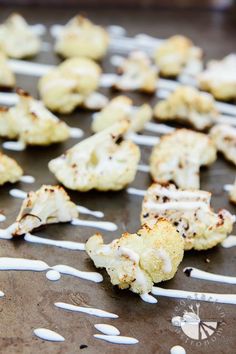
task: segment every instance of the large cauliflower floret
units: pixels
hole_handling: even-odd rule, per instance
[[[6,58],[4,54],[0,52],[0,88],[4,88],[11,89],[15,86],[16,82],[15,80],[15,76],[9,66],[8,66]]]
[[[214,141],[218,151],[222,153],[226,159],[230,161],[235,165],[236,165],[236,128],[232,126],[223,124],[219,124],[212,128],[210,132],[210,135],[213,141]]]
[[[23,174],[23,170],[22,169],[15,160],[0,152],[0,185],[2,185],[8,182],[14,183],[20,180],[20,178]]]
[[[26,145],[46,145],[63,141],[68,139],[70,133],[67,124],[61,121],[43,106],[41,102],[32,98],[29,94],[20,89],[18,91],[19,103],[14,107],[8,109],[4,107],[0,112],[0,136],[7,137],[13,139],[18,139]]]
[[[164,121],[174,121],[174,120],[190,124],[195,128],[199,130],[203,130],[213,125],[217,120],[218,114],[213,97],[205,93],[200,92],[196,89],[192,87],[185,86],[181,86],[172,93],[169,96],[166,100],[161,101],[157,103],[154,109],[154,114],[157,119]]]
[[[179,129],[174,132],[164,136],[160,140],[160,141],[153,149],[150,159],[150,168],[152,177],[156,182],[163,183],[173,181],[178,186],[182,188],[189,188],[200,189],[200,181],[199,177],[200,167],[213,163],[216,159],[216,149],[209,136],[186,129]]]
[[[144,198],[142,206],[141,221],[146,223],[151,227],[161,218],[165,218],[171,222],[175,227],[184,240],[186,250],[194,249],[198,250],[202,250],[211,248],[223,241],[232,230],[235,220],[235,216],[231,215],[227,210],[223,209],[216,213],[210,208],[211,193],[205,191],[195,190],[185,190],[179,189],[173,184],[162,185],[154,183],[148,189]]]
[[[118,121],[125,119],[129,121],[130,125],[129,130],[133,132],[138,132],[144,129],[145,123],[151,120],[152,116],[152,111],[151,107],[147,104],[143,104],[143,105],[139,107],[133,106],[133,103],[131,99],[125,96],[118,96],[110,101],[107,105],[100,113],[96,113],[92,124],[92,129],[95,133],[105,129]]]
[[[134,91],[138,91],[146,93],[153,93],[156,91],[157,77],[157,69],[152,63],[148,56],[143,52],[132,52],[127,59],[124,60],[121,65],[118,69],[118,73],[121,74],[117,78],[114,84],[114,88],[123,91],[127,91],[129,90]]]
[[[221,60],[217,61],[218,60],[213,60],[208,62],[206,70],[204,71],[198,76],[199,86],[202,89],[210,92],[216,99],[223,100],[229,100],[236,99],[236,54],[230,54]]]
[[[202,51],[199,47],[195,47],[190,39],[186,37],[179,35],[175,35],[164,41],[162,45],[156,49],[154,56],[156,64],[160,72],[160,74],[166,77],[175,77],[181,74],[188,74],[193,76],[198,73],[202,70]]]
[[[69,21],[64,27],[58,37],[55,46],[55,51],[60,55],[66,58],[75,57],[87,57],[95,60],[99,60],[106,54],[109,42],[109,38],[108,34],[105,29],[99,26],[95,25],[90,21],[82,16],[76,16]]]
[[[18,236],[30,232],[35,229],[43,225],[54,223],[67,222],[71,221],[73,219],[78,217],[78,209],[76,205],[70,200],[70,198],[63,188],[60,186],[43,185],[40,189],[35,192],[30,192],[25,200],[24,200],[19,213],[16,220],[16,227],[14,232],[14,236]]]
[[[133,142],[122,140],[122,136],[127,132],[129,125],[127,121],[121,121],[103,131],[92,136],[79,143],[70,149],[63,155],[49,162],[49,169],[63,185],[71,189],[81,191],[87,191],[92,189],[96,189],[104,191],[113,190],[121,190],[134,180],[140,155],[140,150]]]
[[[118,286],[122,289],[128,288],[132,291],[139,294],[144,294],[151,291],[153,284],[173,278],[183,257],[183,251],[184,243],[183,239],[169,222],[165,220],[160,220],[151,228],[145,224],[136,234],[124,233],[120,238],[113,241],[109,245],[104,245],[102,236],[99,233],[93,236],[86,242],[86,251],[93,261],[96,267],[101,268],[105,268],[111,279],[111,283]]]
[[[11,14],[7,19],[0,27],[0,50],[8,56],[12,58],[20,59],[33,56],[37,54],[40,50],[41,44],[40,40],[30,27],[22,16],[18,14]]]
[[[44,103],[50,110],[68,114],[72,112],[77,106],[87,105],[87,101],[97,88],[98,88],[101,71],[100,67],[96,63],[89,59],[83,58],[72,58],[65,61],[57,67],[51,70],[39,80],[39,91]]]

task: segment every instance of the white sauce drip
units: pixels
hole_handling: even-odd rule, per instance
[[[46,274],[46,278],[51,281],[56,281],[60,279],[61,278],[61,274],[58,271],[54,270],[49,270]]]
[[[149,173],[150,169],[149,165],[145,165],[141,164],[139,166],[138,164],[137,170],[142,172],[146,172]]]
[[[166,249],[161,248],[158,250],[156,250],[156,253],[158,257],[162,259],[163,263],[163,271],[166,273],[168,273],[172,271],[172,265],[171,260],[169,254],[164,250]]]
[[[186,354],[186,353],[185,349],[181,346],[179,345],[175,345],[177,346],[173,346],[170,350],[170,354]]]
[[[112,313],[102,310],[95,308],[87,307],[83,307],[70,304],[62,302],[57,302],[53,304],[55,305],[55,306],[62,309],[76,312],[80,312],[88,314],[94,316],[105,318],[118,318],[119,316],[113,313]]]
[[[87,96],[85,101],[84,102],[84,106],[85,104],[86,108],[93,109],[101,109],[105,107],[108,103],[108,98],[104,95],[98,92],[94,92]]]
[[[30,27],[33,32],[37,35],[41,36],[45,34],[46,34],[47,30],[45,25],[41,24],[33,24],[35,25],[31,25]]]
[[[11,189],[9,192],[9,194],[13,197],[21,199],[23,199],[27,198],[27,193],[19,189]]]
[[[236,237],[235,235],[231,235],[229,236],[221,243],[222,247],[226,248],[230,248],[236,246]]]
[[[5,294],[1,291],[0,292],[0,297],[4,297]]]
[[[229,124],[235,126],[236,124],[236,120],[234,116],[221,115],[217,118],[216,122],[218,123],[225,124]]]
[[[156,298],[151,295],[147,293],[143,294],[141,294],[140,297],[142,300],[148,303],[154,304],[158,302]]]
[[[111,343],[120,344],[126,344],[130,345],[133,344],[137,344],[139,341],[137,339],[130,337],[121,336],[103,335],[99,334],[95,334],[94,336],[95,338],[103,340]]]
[[[18,103],[19,99],[17,94],[13,93],[0,92],[0,105],[5,105],[9,106],[16,105]]]
[[[215,274],[204,271],[201,270],[193,267],[187,267],[182,271],[184,272],[189,270],[189,276],[193,278],[218,282],[232,284],[236,284],[236,277],[220,275],[219,274]]]
[[[131,188],[127,188],[127,193],[130,194],[140,196],[145,196],[146,192],[145,190],[135,189],[137,188],[133,188],[129,187]]]
[[[116,336],[120,335],[120,331],[114,326],[106,324],[95,324],[94,327],[99,331],[106,335],[111,335]]]
[[[115,74],[111,74],[105,73],[107,74],[102,74],[100,78],[100,81],[99,86],[101,87],[108,88],[112,86],[117,80],[118,76]]]
[[[1,214],[0,215],[0,222],[2,222],[6,220],[6,219],[5,215]]]
[[[16,227],[16,225],[18,224],[14,223],[13,224],[8,227],[9,228],[4,229],[0,229],[0,239],[12,239],[13,235],[12,237],[12,233],[15,231]]]
[[[160,203],[160,204],[153,202],[146,202],[145,204],[146,208],[157,211],[166,210],[194,210],[200,208],[205,209],[209,208],[207,204],[203,202],[199,201],[193,202],[189,201],[181,202],[178,201],[178,202],[173,201],[173,202]]]
[[[98,218],[102,218],[104,217],[104,213],[100,211],[94,211],[87,208],[83,206],[78,205],[77,208],[79,212],[80,213],[84,214],[88,214],[94,216]]]
[[[101,274],[96,272],[90,272],[77,270],[77,269],[70,266],[64,265],[55,265],[57,266],[53,266],[52,269],[57,271],[61,273],[62,274],[69,275],[83,279],[89,280],[97,283],[98,282],[102,282],[103,280],[103,278]]]
[[[82,130],[79,128],[74,127],[70,127],[69,131],[71,139],[72,138],[79,138],[83,136],[84,134],[83,130]]]
[[[60,342],[65,341],[65,338],[56,332],[53,331],[45,328],[38,328],[33,331],[35,335],[41,339],[45,340],[50,341]]]
[[[38,77],[40,77],[44,75],[50,71],[51,69],[55,67],[56,66],[43,64],[20,60],[11,59],[7,61],[11,69],[17,74],[30,75]]]
[[[112,36],[121,37],[126,35],[126,29],[124,27],[116,25],[111,25],[107,27],[107,31],[109,32],[110,36]]]
[[[169,126],[164,124],[161,124],[149,122],[145,124],[145,129],[147,130],[161,134],[167,134],[172,132],[176,130],[175,128]]]
[[[47,245],[50,245],[71,250],[85,250],[85,245],[86,244],[77,242],[60,240],[56,240],[45,238],[39,237],[28,233],[24,236],[24,240],[29,242]]]
[[[19,141],[7,141],[2,144],[2,145],[4,149],[15,151],[21,151],[25,150],[26,146],[23,142]]]
[[[126,138],[131,140],[135,143],[139,145],[152,146],[156,145],[159,141],[160,139],[157,137],[142,135],[141,135],[134,133],[131,132],[126,135]]]
[[[175,298],[179,298],[188,299],[188,298],[199,301],[215,302],[229,304],[236,304],[236,294],[227,294],[207,293],[203,293],[191,291],[178,290],[174,289],[166,289],[154,286],[151,291],[153,295],[160,296]]]
[[[27,175],[25,175],[21,177],[20,180],[21,182],[28,183],[30,184],[35,182],[35,178],[33,176]]]
[[[231,184],[225,184],[223,187],[224,191],[230,192],[231,191],[232,191],[234,186]]]
[[[77,219],[73,219],[71,222],[72,225],[79,226],[85,226],[102,229],[109,231],[114,231],[118,229],[117,225],[111,222],[99,221],[93,221]]]

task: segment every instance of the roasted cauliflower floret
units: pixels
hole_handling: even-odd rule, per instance
[[[198,47],[194,46],[191,40],[186,37],[179,35],[175,35],[164,41],[162,45],[157,48],[154,54],[155,61],[161,75],[167,77],[175,77],[181,74],[188,74],[194,76],[202,70],[202,50]]]
[[[0,152],[0,185],[2,185],[8,182],[14,183],[20,180],[20,178],[23,174],[23,170],[22,169],[15,160]]]
[[[105,129],[118,121],[125,119],[129,121],[130,125],[129,131],[138,132],[144,129],[145,123],[151,120],[152,116],[152,111],[151,107],[147,104],[143,104],[142,106],[138,107],[133,106],[133,103],[131,99],[125,96],[118,96],[110,101],[107,105],[100,113],[96,113],[92,124],[92,129],[95,133]]]
[[[126,58],[118,68],[118,73],[121,74],[117,78],[114,84],[113,83],[114,88],[123,91],[127,91],[129,90],[134,91],[138,91],[146,93],[153,93],[156,91],[157,77],[157,70],[155,66],[151,62],[148,56],[143,52],[132,52],[127,59]]]
[[[56,41],[55,47],[55,51],[60,55],[66,58],[75,57],[85,57],[97,60],[101,59],[106,54],[109,42],[109,38],[108,34],[105,29],[99,26],[95,25],[87,19],[81,16],[76,16],[69,21],[64,27],[58,37]]]
[[[104,244],[102,236],[99,234],[90,237],[86,244],[86,251],[93,261],[96,267],[101,268],[105,268],[110,277],[112,285],[117,285],[122,289],[128,288],[132,291],[139,294],[144,294],[151,291],[153,284],[173,278],[183,257],[183,251],[184,243],[183,239],[169,222],[165,220],[160,220],[151,228],[145,224],[136,234],[124,233],[120,238],[113,241],[107,245]]]
[[[35,192],[30,192],[25,200],[24,200],[19,213],[16,220],[16,227],[14,232],[14,236],[18,236],[30,232],[35,229],[43,225],[55,223],[65,222],[69,222],[73,219],[78,217],[78,209],[76,205],[70,200],[70,198],[63,188],[60,186],[43,185],[40,189]]]
[[[79,143],[70,149],[63,155],[49,162],[49,169],[63,185],[70,189],[81,191],[87,191],[93,189],[105,191],[112,190],[121,190],[134,180],[140,155],[140,150],[133,142],[124,140],[122,142],[122,136],[127,132],[129,125],[127,121],[121,121],[106,129],[90,137]]]
[[[213,127],[210,132],[210,135],[216,146],[217,150],[223,154],[226,159],[230,161],[235,165],[236,165],[236,128],[232,126],[223,124],[220,124]]]
[[[151,228],[161,218],[165,218],[175,226],[179,234],[183,237],[185,250],[195,249],[198,250],[203,250],[211,248],[223,241],[232,230],[235,220],[235,216],[231,215],[227,210],[221,209],[218,213],[214,213],[210,206],[211,197],[211,193],[205,191],[195,190],[177,189],[174,184],[161,185],[154,182],[148,189],[144,198],[142,206],[141,221],[147,223]]]
[[[89,59],[83,58],[73,58],[65,61],[57,67],[51,70],[40,79],[38,87],[39,89],[40,95],[45,105],[51,110],[66,114],[70,113],[79,106],[85,105],[89,105],[88,101],[91,94],[98,88],[101,71],[100,67],[96,63]]]
[[[236,204],[236,178],[234,183],[235,184],[233,184],[231,189],[229,191],[229,198],[232,203]]]
[[[11,89],[15,86],[16,82],[15,80],[15,76],[12,71],[8,65],[6,58],[4,54],[0,52],[0,88],[4,88]]]
[[[40,51],[41,43],[40,39],[37,36],[31,29],[30,27],[22,16],[18,14],[11,14],[7,19],[0,27],[0,50],[8,56],[12,58],[20,59],[33,56],[37,54]]]
[[[199,74],[198,78],[199,86],[202,90],[209,91],[216,99],[223,100],[229,100],[236,99],[236,54],[230,54],[221,60],[217,61],[218,60],[213,60],[208,62],[206,70]]]
[[[200,92],[196,89],[192,87],[185,86],[181,86],[172,93],[169,96],[166,100],[161,101],[157,103],[154,109],[154,116],[158,119],[162,121],[179,121],[183,123],[187,123],[191,125],[195,128],[199,130],[203,130],[213,125],[217,120],[219,114],[215,106],[215,103],[213,97],[205,93]]]
[[[16,106],[8,109],[4,108],[0,110],[0,136],[7,137],[13,139],[18,139],[26,145],[47,145],[63,141],[68,139],[70,133],[68,125],[61,121],[43,106],[41,102],[32,98],[29,94],[20,89],[18,90],[19,102]]]
[[[200,183],[199,174],[201,166],[209,165],[216,160],[216,149],[209,136],[186,129],[179,129],[161,138],[159,143],[153,148],[150,159],[150,171],[155,182],[164,183],[172,181],[180,188],[189,188],[200,189]]]

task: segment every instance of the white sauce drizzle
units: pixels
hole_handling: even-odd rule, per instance
[[[0,222],[2,222],[6,220],[6,216],[2,214],[0,214]]]
[[[11,59],[7,61],[11,69],[17,74],[31,75],[34,76],[39,77],[44,75],[50,71],[51,69],[55,67],[56,66],[43,64],[20,60]]]
[[[181,346],[179,345],[175,345],[177,346],[173,346],[170,350],[170,354],[186,354],[186,353],[185,349]]]
[[[236,237],[235,235],[231,235],[229,236],[221,243],[222,247],[226,248],[230,248],[236,246]]]
[[[158,300],[154,297],[151,295],[147,293],[143,294],[141,294],[140,297],[143,301],[149,303],[154,304],[158,302]]]
[[[231,284],[236,284],[236,277],[220,275],[218,274],[214,274],[209,272],[203,271],[199,269],[192,267],[187,267],[183,269],[183,272],[187,272],[185,271],[189,272],[187,273],[190,277],[199,279],[212,281]]]
[[[83,307],[70,304],[62,302],[57,302],[53,304],[55,305],[55,306],[62,309],[76,312],[80,312],[88,314],[94,316],[105,318],[118,318],[119,316],[113,313],[112,313],[102,310],[95,308],[87,307]]]
[[[85,250],[85,245],[86,244],[77,242],[60,240],[56,240],[45,238],[39,237],[28,233],[24,236],[24,240],[29,242],[47,245],[50,245],[71,250]]]
[[[0,292],[0,297],[4,297],[5,294],[1,291]]]
[[[108,103],[108,98],[104,95],[98,92],[94,92],[87,96],[85,101],[84,102],[85,107],[93,110],[99,109],[97,110],[104,108]]]
[[[0,229],[0,239],[12,239],[13,235],[12,237],[12,233],[15,231],[16,227],[16,225],[18,224],[14,223],[13,224],[8,227],[9,228],[4,229]]]
[[[146,172],[149,173],[150,169],[149,165],[140,164],[139,166],[138,164],[137,170],[142,172]]]
[[[77,208],[79,212],[80,213],[84,214],[88,214],[94,216],[98,218],[102,218],[104,217],[104,213],[100,211],[94,211],[87,208],[83,206],[78,205]]]
[[[95,338],[103,340],[111,343],[118,344],[126,344],[130,345],[133,344],[137,344],[139,342],[136,338],[121,336],[103,335],[99,334],[95,334],[94,336]]]
[[[0,92],[0,105],[6,105],[8,106],[15,105],[17,104],[19,100],[18,95],[14,93]]]
[[[116,336],[120,335],[120,331],[114,326],[106,324],[95,324],[94,327],[99,331],[106,335],[111,335]]]
[[[140,196],[145,196],[146,192],[145,190],[142,190],[130,187],[131,188],[127,188],[127,190],[126,190],[128,194],[130,194]]]
[[[217,118],[216,122],[218,123],[225,124],[229,124],[235,126],[236,124],[236,120],[234,116],[221,115]]]
[[[21,177],[20,180],[21,182],[28,183],[30,184],[35,182],[35,178],[33,176],[27,175],[25,175]]]
[[[118,76],[115,74],[111,74],[105,73],[107,74],[102,74],[100,78],[100,81],[99,86],[101,87],[108,88],[112,86],[117,80]]]
[[[60,279],[61,278],[61,274],[58,271],[54,270],[49,270],[46,274],[46,278],[51,281],[56,281]]]
[[[27,198],[27,193],[22,190],[18,189],[11,189],[9,192],[9,194],[13,197],[21,199],[23,199]]]
[[[163,271],[166,273],[170,273],[172,270],[172,265],[171,260],[169,254],[164,250],[166,249],[161,248],[157,250],[156,249],[156,253],[158,257],[162,259],[163,263]]]
[[[194,202],[190,201],[180,202],[182,201],[174,201],[172,202],[160,203],[160,204],[153,202],[146,202],[145,205],[148,208],[156,211],[167,210],[194,210],[200,208],[204,209],[205,208],[209,208],[207,204],[203,202],[199,201]]]
[[[103,281],[103,278],[101,274],[96,272],[90,272],[77,270],[77,269],[70,266],[64,265],[55,265],[57,266],[53,266],[52,269],[57,271],[62,274],[68,275],[76,277],[83,279],[89,280],[97,283]]]
[[[72,225],[79,226],[85,226],[102,229],[109,231],[114,231],[118,229],[117,225],[111,222],[99,221],[82,220],[80,219],[73,219],[71,222]]]
[[[152,146],[156,145],[159,141],[160,139],[157,137],[149,136],[145,135],[141,135],[134,133],[131,132],[126,135],[126,138],[131,140],[135,143],[139,145]]]
[[[107,31],[109,32],[110,36],[112,36],[121,37],[126,35],[126,29],[124,27],[116,25],[111,25],[107,27]]]
[[[71,139],[72,138],[79,138],[83,136],[84,134],[83,130],[82,130],[79,128],[74,127],[70,127],[69,131]]]
[[[153,287],[151,292],[153,295],[160,296],[175,298],[181,298],[186,299],[191,298],[189,299],[200,301],[215,302],[229,304],[236,304],[236,294],[227,294],[207,293],[203,293],[191,291],[187,291],[174,289],[166,289],[158,287]]]
[[[46,34],[47,30],[45,25],[41,24],[33,24],[35,25],[31,25],[30,27],[33,32],[37,35],[41,36],[45,34]]]
[[[65,341],[65,338],[56,332],[45,328],[38,328],[33,331],[35,335],[41,339],[49,341],[61,342]]]
[[[232,191],[234,186],[231,184],[225,184],[223,187],[224,191],[230,192],[231,191]]]
[[[161,134],[167,134],[172,132],[176,130],[175,128],[169,126],[164,124],[160,124],[151,122],[149,122],[145,124],[145,129],[147,130]]]
[[[4,149],[15,151],[21,151],[25,150],[26,146],[23,142],[19,141],[7,141],[2,144],[2,145]]]

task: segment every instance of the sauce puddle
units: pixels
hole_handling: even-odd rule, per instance
[[[61,342],[65,341],[65,338],[56,332],[45,328],[38,328],[33,331],[35,335],[35,336],[39,337],[39,338],[44,340],[57,342]]]

